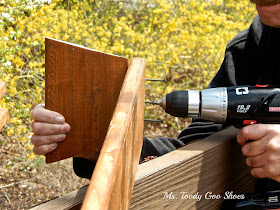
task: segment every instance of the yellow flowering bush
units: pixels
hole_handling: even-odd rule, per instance
[[[146,97],[150,100],[155,100],[174,89],[200,89],[206,87],[219,68],[222,61],[226,43],[242,30],[249,26],[252,19],[256,14],[254,7],[249,1],[209,0],[179,0],[175,1],[167,0],[133,0],[129,1],[65,0],[0,0],[0,80],[7,82],[7,94],[0,105],[9,109],[10,119],[4,131],[9,137],[17,140],[31,152],[29,138],[32,134],[30,114],[33,106],[44,101],[44,68],[45,64],[44,57],[44,38],[49,37],[78,44],[101,51],[131,58],[136,57],[144,57],[147,62],[146,78],[167,78],[167,84],[147,83]],[[155,118],[160,115],[157,108],[147,107],[146,116]],[[27,153],[30,159],[34,158],[33,153]]]

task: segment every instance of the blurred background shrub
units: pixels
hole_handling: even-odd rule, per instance
[[[44,69],[45,65],[44,56],[45,51],[44,38],[49,37],[81,45],[101,51],[130,58],[137,57],[143,57],[147,60],[146,78],[167,78],[167,83],[156,83],[146,82],[146,100],[158,100],[166,93],[176,89],[201,89],[206,87],[218,70],[221,63],[227,42],[243,29],[247,28],[256,14],[254,6],[249,1],[209,0],[109,0],[0,0],[0,80],[7,82],[7,93],[0,105],[9,109],[10,115],[10,120],[4,128],[2,134],[2,144],[8,138],[13,140],[21,147],[26,148],[26,158],[33,159],[32,147],[30,142],[31,130],[31,121],[30,114],[33,107],[39,103],[44,103]],[[168,135],[176,136],[180,130],[187,125],[185,120],[168,117],[158,108],[151,106],[146,106],[145,118],[165,119],[165,128],[169,130]]]

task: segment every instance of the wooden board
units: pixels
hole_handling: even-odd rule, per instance
[[[108,130],[106,138],[100,154],[88,189],[82,206],[83,210],[89,209],[102,210],[110,209],[111,210],[128,209],[138,165],[141,151],[143,139],[144,115],[144,84],[145,60],[140,58],[134,58],[131,62],[124,82],[116,108]]]
[[[0,99],[2,99],[6,92],[6,86],[5,82],[0,81]]]
[[[59,198],[54,199],[36,206],[30,209],[31,210],[71,210],[79,210],[81,207],[81,205],[88,187],[88,185],[87,185],[78,190],[72,192],[66,195]]]
[[[5,124],[8,120],[9,118],[9,114],[7,109],[5,108],[0,108],[0,131],[2,129]]]
[[[86,188],[81,189],[59,198],[40,205],[31,210],[69,210],[80,209],[82,202],[83,204],[82,209],[96,210],[117,209],[128,209],[132,192],[143,140],[144,112],[144,85],[145,59],[133,58],[131,62],[125,78],[114,114],[96,166],[89,186],[85,197]]]
[[[85,153],[95,152],[99,152],[101,148],[118,99],[120,90],[128,67],[128,59],[100,52],[87,48],[64,42],[57,40],[46,38],[45,42],[46,48],[45,69],[46,85],[45,98],[46,108],[60,113],[66,118],[66,122],[70,124],[71,130],[64,141],[60,142],[56,150],[46,155],[46,162],[48,163],[75,156],[79,156]]]
[[[225,192],[233,191],[234,194],[241,194],[253,191],[255,180],[250,174],[249,170],[245,163],[245,159],[241,153],[241,149],[236,141],[237,129],[232,127],[215,134],[202,140],[196,141],[177,150],[155,159],[139,165],[132,197],[131,202],[130,209],[196,209],[200,210],[207,209],[220,209],[223,199],[204,199],[210,193],[223,196]],[[195,195],[195,194],[203,195],[201,200],[182,198],[183,195]]]
[[[0,108],[0,131],[8,120],[9,118],[9,116],[8,109],[4,108]],[[2,99],[6,92],[6,84],[4,82],[0,81],[0,99]]]
[[[179,149],[138,166],[138,170],[135,181],[133,193],[129,209],[184,209],[214,209],[212,210],[220,209],[223,199],[211,199],[207,200],[204,198],[207,192],[223,195],[227,191],[231,191],[235,194],[249,193],[253,191],[255,183],[254,178],[250,175],[248,167],[245,164],[245,160],[235,139],[238,130],[232,127],[204,139],[193,142]],[[40,209],[52,210],[53,206],[63,205],[63,208],[56,208],[56,210],[76,209],[68,202],[69,196],[67,195],[49,202],[49,208],[42,208]],[[203,196],[200,201],[193,199],[182,199],[182,196],[185,191],[190,195],[198,193]],[[79,194],[80,200],[75,199],[76,206],[80,206],[83,201],[85,191],[75,191],[74,194]],[[167,192],[170,198],[164,198]],[[176,195],[177,199],[172,199],[172,195]]]

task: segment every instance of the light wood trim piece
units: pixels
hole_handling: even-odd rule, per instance
[[[8,109],[4,108],[0,108],[0,130],[2,129],[5,124],[8,120],[9,118],[9,114]],[[6,86],[5,82],[0,81],[0,99],[2,99],[6,92]]]
[[[0,108],[0,131],[8,120],[9,118],[9,116],[8,109],[4,108]]]
[[[83,210],[87,210],[128,209],[132,192],[135,177],[139,160],[143,139],[144,113],[144,86],[145,64],[145,60],[140,58],[134,58],[131,62],[121,90],[120,96],[112,119],[100,154],[88,189],[82,207]]]
[[[5,82],[0,81],[0,99],[2,99],[6,92],[6,86]]]
[[[236,141],[237,129],[231,127],[228,129],[224,130],[204,139],[191,143],[179,149],[150,161],[139,165],[130,206],[130,209],[220,209],[223,199],[213,199],[207,200],[203,198],[208,191],[214,194],[219,194],[223,196],[225,191],[234,191],[234,194],[252,192],[254,186],[255,180],[250,174],[249,170],[245,163],[245,159],[241,153],[240,148]],[[198,201],[194,199],[182,199],[183,191],[190,195],[198,193],[202,196],[202,200]],[[170,199],[164,198],[166,191],[169,196],[172,192],[178,199]]]

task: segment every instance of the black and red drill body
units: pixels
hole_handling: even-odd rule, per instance
[[[277,88],[265,86],[236,86],[232,87],[226,87],[205,89],[201,91],[192,90],[176,91],[167,94],[159,103],[167,113],[177,117],[199,117],[202,119],[223,123],[230,123],[237,127],[241,127],[244,125],[260,123],[280,123],[280,88]]]

